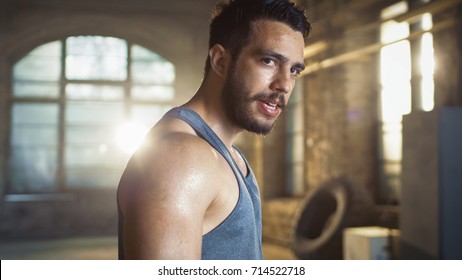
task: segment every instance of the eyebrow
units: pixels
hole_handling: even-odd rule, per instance
[[[262,50],[258,51],[259,54],[272,57],[285,63],[286,63],[290,60],[287,57],[279,53],[269,50]],[[302,72],[305,68],[305,67],[304,63],[303,63],[298,62],[294,64],[293,67],[296,68],[300,69]]]

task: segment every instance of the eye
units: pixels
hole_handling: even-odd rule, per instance
[[[291,74],[296,77],[298,77],[300,75],[301,71],[300,69],[296,68],[291,68]]]
[[[263,58],[262,61],[263,63],[269,66],[273,66],[275,65],[275,61],[271,58]]]

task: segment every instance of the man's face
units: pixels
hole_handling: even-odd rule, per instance
[[[225,113],[232,123],[241,128],[259,134],[265,135],[270,132],[282,110],[286,105],[291,93],[298,75],[304,68],[303,56],[304,40],[302,34],[283,23],[267,20],[259,20],[252,23],[250,35],[247,45],[243,47],[236,60],[232,62],[228,70],[222,93],[222,100]]]

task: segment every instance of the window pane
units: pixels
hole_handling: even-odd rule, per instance
[[[116,141],[115,136],[117,125],[123,122],[124,118],[124,106],[122,102],[89,102],[69,101],[66,113],[66,142],[65,151],[66,183],[69,188],[80,187],[115,187],[119,178],[123,168],[128,160],[127,156],[117,149],[115,145]]]
[[[80,145],[82,146],[73,145],[66,149],[66,156],[67,166],[72,168],[68,168],[68,170],[81,168],[82,169],[101,165],[108,164],[108,160],[107,145],[101,144],[102,145],[92,144]]]
[[[9,163],[11,190],[13,193],[36,192],[55,190],[58,162],[57,154],[58,148],[58,106],[55,104],[18,103],[13,105],[12,111],[11,144],[10,150],[11,154]]]
[[[386,160],[391,160],[399,162],[402,158],[402,125],[399,121],[398,123],[389,123],[383,124],[382,129],[382,142],[383,140],[382,149],[382,158]]]
[[[394,122],[401,122],[403,114],[409,114],[411,111],[411,87],[410,82],[400,83],[396,82],[395,84],[384,85],[380,94],[381,108],[382,111],[381,114],[382,121],[387,123]]]
[[[116,187],[121,174],[128,160],[128,155],[122,153],[112,142],[115,142],[113,131],[103,128],[97,129],[93,128],[86,128],[69,129],[70,139],[66,146],[66,166],[67,186],[71,188],[78,187]],[[91,132],[102,131],[96,135]],[[87,135],[93,135],[88,139]]]
[[[97,123],[104,124],[102,123],[113,124],[121,123],[124,118],[124,107],[122,102],[87,102],[69,101],[67,107],[66,114],[67,126],[72,125],[78,124],[82,124],[89,125]]]
[[[78,36],[76,37],[69,37],[66,41],[67,50],[66,63],[66,75],[68,79],[72,79],[81,80],[85,79],[90,80],[125,80],[127,77],[127,41],[116,38],[96,36]]]
[[[31,147],[12,146],[9,166],[10,166],[9,170],[11,190],[10,193],[17,193],[40,192],[55,191],[56,178],[57,174],[57,146],[41,147],[43,146]]]
[[[138,45],[133,45],[131,48],[132,61],[133,60],[163,60],[163,58],[154,52],[148,49]]]
[[[61,41],[56,41],[54,42],[48,43],[38,47],[32,51],[16,63],[13,68],[13,79],[16,81],[22,80],[35,81],[59,81],[61,70]]]
[[[146,83],[151,84],[170,85],[174,82],[175,76],[175,70],[173,64],[172,64],[160,56],[149,50],[140,46],[134,45],[132,48],[132,65],[131,63],[132,78],[135,83]]]
[[[406,1],[403,1],[396,3],[382,10],[381,15],[381,19],[384,20],[389,19],[396,16],[400,15],[408,11],[408,5]]]
[[[101,85],[79,84],[68,84],[66,87],[66,96],[68,99],[81,100],[122,100],[124,97],[124,91],[123,87],[119,86],[110,86],[106,85],[100,86]]]
[[[422,103],[421,105],[423,110],[425,111],[429,111],[433,110],[434,106],[434,83],[433,78],[425,78],[425,77],[422,79],[421,86]]]
[[[134,100],[135,99],[141,101],[172,101],[174,98],[174,91],[172,87],[166,86],[133,86],[132,89],[131,93]]]
[[[429,111],[433,110],[434,106],[434,81],[433,74],[434,76],[435,63],[433,45],[433,35],[430,33],[426,33],[422,35],[420,59],[420,70],[422,76],[421,87],[421,108],[425,111]],[[430,22],[426,24],[430,26],[431,20],[431,15],[429,19],[426,20]],[[425,25],[425,23],[422,24]]]
[[[381,36],[381,42],[384,43],[389,43],[408,37],[410,33],[409,28],[409,24],[406,22],[399,23],[394,21],[390,21],[382,24],[381,29],[382,29]]]
[[[172,65],[168,62],[152,61],[134,61],[131,68],[133,77],[133,81],[136,83],[150,83],[168,85],[172,84],[175,78],[174,70]]]
[[[381,61],[381,83],[387,85],[393,84],[395,81],[402,82],[406,81],[410,81],[411,77],[411,62],[410,45],[409,41],[405,41],[397,43],[382,48],[380,53]]]
[[[16,103],[13,105],[12,116],[12,125],[21,124],[46,125],[57,125],[58,121],[58,106],[55,104],[47,104],[25,103]]]
[[[15,81],[13,85],[13,92],[14,96],[19,97],[58,97],[60,89],[58,82],[50,82],[28,81]]]
[[[11,133],[11,137],[12,143],[16,146],[41,147],[40,146],[58,146],[58,140],[57,129],[56,125],[45,124],[41,125],[31,123],[29,124],[18,124],[14,125]]]
[[[148,128],[152,127],[156,123],[160,120],[165,113],[172,108],[171,106],[149,105],[134,105],[132,108],[132,115],[131,119],[133,122],[141,124]]]
[[[107,150],[107,144],[114,140],[114,130],[112,127],[99,125],[68,125],[66,129],[66,143],[69,145],[93,145],[99,147],[103,150]]]

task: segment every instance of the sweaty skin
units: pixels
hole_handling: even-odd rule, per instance
[[[127,259],[200,259],[202,236],[217,227],[233,211],[239,196],[238,183],[226,160],[204,140],[200,138],[190,126],[178,119],[162,119],[149,133],[143,145],[133,156],[129,162],[119,185],[118,198],[119,207],[124,218],[123,231],[124,254]],[[250,121],[253,127],[271,129],[290,95],[299,72],[303,70],[303,56],[304,40],[302,34],[282,23],[266,20],[257,20],[251,24],[251,37],[248,44],[242,48],[237,60],[233,61],[229,52],[217,44],[210,49],[211,70],[206,76],[194,97],[184,105],[198,113],[227,146],[244,175],[248,173],[245,163],[232,146],[240,132],[252,129],[246,126]],[[223,99],[225,94],[233,95],[233,106],[225,112]],[[237,122],[232,115],[244,116],[244,120]],[[225,89],[225,84],[234,90]]]

